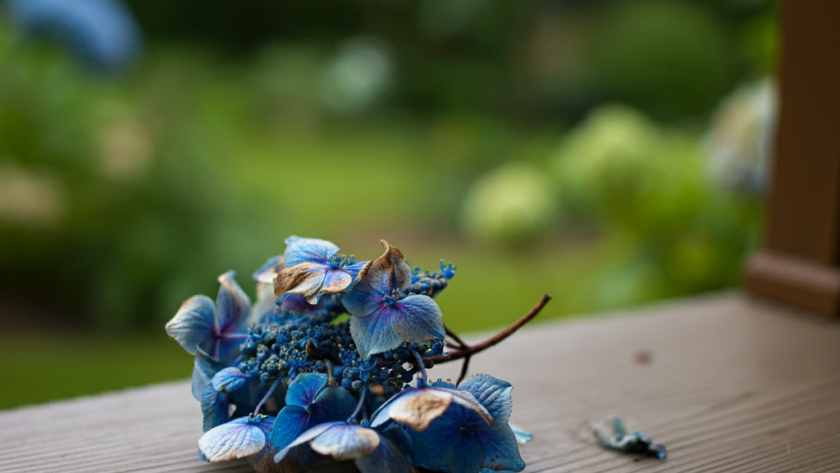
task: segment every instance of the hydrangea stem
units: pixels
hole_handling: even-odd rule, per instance
[[[425,387],[428,380],[428,376],[424,364],[424,360],[418,352],[412,350],[413,355],[417,361],[416,366],[419,371],[421,375],[421,379],[418,382],[418,387]]]
[[[278,378],[271,386],[266,394],[258,404],[255,409],[254,415],[258,415],[263,405],[267,400],[271,396],[278,386],[282,379],[283,378]]]
[[[524,325],[537,316],[544,307],[552,298],[548,295],[544,295],[534,308],[518,320],[505,329],[493,336],[485,340],[474,345],[464,344],[464,347],[453,350],[444,355],[438,355],[426,357],[423,360],[430,360],[437,364],[453,361],[471,356],[495,345],[502,341],[511,335]]]
[[[447,335],[451,338],[458,344],[458,348],[463,348],[467,346],[468,346],[460,337],[459,335],[458,335],[447,326],[445,324],[444,327],[446,334]]]
[[[369,388],[366,383],[362,388],[360,398],[355,410],[348,420],[348,422],[359,422],[358,416],[363,410],[366,398],[366,394]],[[365,415],[366,418],[366,412]]]

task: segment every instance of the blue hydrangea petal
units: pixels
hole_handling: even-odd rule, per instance
[[[475,473],[479,472],[481,468],[482,458],[486,455],[481,444],[473,439],[467,437],[463,437],[454,442],[451,446],[447,456],[449,469],[449,473]]]
[[[324,432],[333,427],[339,425],[345,425],[345,422],[330,422],[316,425],[312,427],[303,433],[284,449],[279,451],[274,457],[274,461],[278,463],[282,461],[291,449],[301,445],[310,441]]]
[[[477,418],[483,419],[488,426],[492,426],[494,421],[485,408],[469,392],[440,388],[422,388],[418,389],[407,389],[397,394],[380,407],[373,415],[372,427],[378,427],[390,419],[406,425],[419,432],[427,429],[432,422],[449,410],[451,406],[459,406],[475,414]]]
[[[524,469],[525,463],[520,455],[515,435],[512,429],[505,424],[501,429],[480,429],[475,433],[485,450],[486,454],[484,461],[483,466],[496,470],[509,470],[518,472]]]
[[[302,263],[317,263],[321,265],[327,265],[330,258],[340,251],[339,247],[332,243],[324,240],[317,239],[303,238],[295,236],[291,236],[285,240],[287,246],[284,254],[285,266],[289,268]]]
[[[394,330],[403,341],[417,343],[437,339],[442,340],[445,336],[445,330],[443,324],[441,311],[437,303],[430,297],[423,295],[411,295],[398,301],[394,308],[400,309],[392,312],[391,323]]]
[[[310,408],[313,414],[313,423],[321,423],[344,420],[348,419],[354,412],[357,404],[357,400],[353,396],[348,390],[338,386],[324,389],[317,397],[315,402]]]
[[[221,370],[223,366],[219,361],[214,359],[200,348],[196,350],[196,355],[193,368],[191,389],[193,395],[196,400],[201,401],[205,387],[210,383],[215,374]]]
[[[273,284],[274,279],[279,272],[284,268],[284,260],[282,256],[275,256],[268,259],[269,260],[253,273],[252,277],[255,282],[267,284]]]
[[[241,387],[250,376],[243,373],[236,367],[228,367],[216,373],[212,379],[212,385],[215,390],[221,392],[231,392]]]
[[[516,425],[512,423],[508,423],[515,436],[517,443],[521,445],[525,444],[531,441],[534,437],[533,433],[527,431]]]
[[[342,299],[343,304],[347,310],[352,316],[362,318],[367,317],[384,304],[384,298],[386,294],[379,291],[366,284],[357,283]]]
[[[208,384],[203,391],[201,401],[201,407],[203,419],[203,431],[206,432],[229,421],[230,419],[230,411],[231,405],[224,394],[220,393],[213,388],[212,384]]]
[[[462,433],[460,424],[453,421],[452,417],[445,415],[434,420],[429,428],[421,432],[410,432],[414,440],[415,452],[415,461],[418,466],[433,469],[445,468],[451,473],[477,473],[483,464],[486,454],[481,442],[476,438]]]
[[[394,330],[391,320],[392,314],[398,312],[391,307],[382,305],[366,318],[350,317],[350,332],[359,353],[363,359],[368,359],[370,355],[384,352],[398,347],[403,341]]]
[[[206,433],[200,438],[198,443],[201,451],[210,462],[224,461],[243,458],[253,455],[263,450],[267,442],[266,432],[260,423],[251,421],[248,417],[241,417],[216,427]]]
[[[286,396],[286,404],[298,406],[305,408],[312,404],[320,390],[326,385],[328,378],[326,374],[316,373],[305,373],[296,377],[294,381],[289,386]]]
[[[471,393],[488,411],[493,418],[496,426],[501,427],[508,423],[510,416],[513,404],[511,396],[512,385],[507,382],[486,374],[479,374],[466,379],[460,383],[458,388]]]
[[[371,454],[380,444],[380,438],[377,431],[354,424],[335,425],[309,442],[310,448],[318,453],[332,457],[335,461],[350,460],[355,460]]]
[[[406,427],[398,424],[393,423],[384,428],[375,429],[380,433],[380,437],[387,438],[399,450],[412,466],[414,463],[414,443],[412,438],[408,433]]]
[[[288,267],[280,272],[274,282],[274,287],[275,295],[279,297],[288,293],[299,294],[305,297],[310,304],[316,304],[320,294],[320,290],[323,285],[326,275],[327,267],[316,263],[305,262],[292,267]]]
[[[342,268],[342,270],[351,275],[354,280],[355,280],[360,272],[370,261],[363,261],[365,262],[360,262],[349,265]]]
[[[407,460],[398,448],[387,439],[380,436],[380,444],[373,452],[361,458],[355,460],[355,464],[362,473],[412,473],[412,469]]]
[[[320,294],[334,294],[342,292],[352,284],[354,277],[350,274],[342,269],[338,270],[325,270],[325,278],[322,286],[320,290]]]
[[[222,334],[227,334],[233,332],[244,332],[247,326],[249,316],[251,311],[251,306],[250,299],[235,281],[235,272],[230,271],[219,276],[220,287],[216,302],[217,310],[217,333]],[[219,356],[224,359],[224,354]]]
[[[189,353],[195,356],[198,346],[209,352],[212,348],[212,335],[216,332],[215,309],[213,301],[206,296],[198,295],[190,298],[184,302],[174,317],[165,326],[166,333],[180,344]]]
[[[287,447],[309,427],[311,419],[310,413],[303,407],[295,405],[286,405],[278,414],[275,420],[270,439],[271,445],[275,450],[280,451]]]

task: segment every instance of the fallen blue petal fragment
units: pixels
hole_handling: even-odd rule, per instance
[[[628,432],[624,420],[619,416],[609,416],[594,426],[594,433],[601,443],[607,448],[619,451],[623,453],[641,454],[655,457],[659,459],[664,459],[668,456],[664,445],[654,443],[646,436],[645,432],[635,431]]]
[[[516,440],[518,444],[523,445],[531,441],[534,437],[533,433],[527,431],[516,425],[512,423],[507,424],[510,426],[515,436]]]

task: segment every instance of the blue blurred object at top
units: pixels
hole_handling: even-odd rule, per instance
[[[93,69],[102,72],[116,72],[126,69],[139,54],[141,47],[141,35],[139,27],[127,7],[120,0],[5,0],[13,22],[29,34],[38,37],[46,37],[59,42],[74,53],[80,60]]]

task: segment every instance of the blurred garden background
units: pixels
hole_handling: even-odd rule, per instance
[[[498,327],[520,317],[546,292],[555,297],[541,318],[565,318],[737,286],[743,257],[758,244],[776,99],[772,80],[778,41],[774,0],[374,0],[209,2],[196,0],[0,0],[0,346],[1,408],[189,376],[192,360],[162,329],[189,295],[217,293],[217,275],[232,268],[244,289],[254,292],[250,274],[269,257],[283,252],[286,235],[326,238],[363,260],[379,256],[381,237],[401,248],[412,265],[434,270],[442,258],[458,265],[458,274],[439,300],[446,323],[460,333]]]

